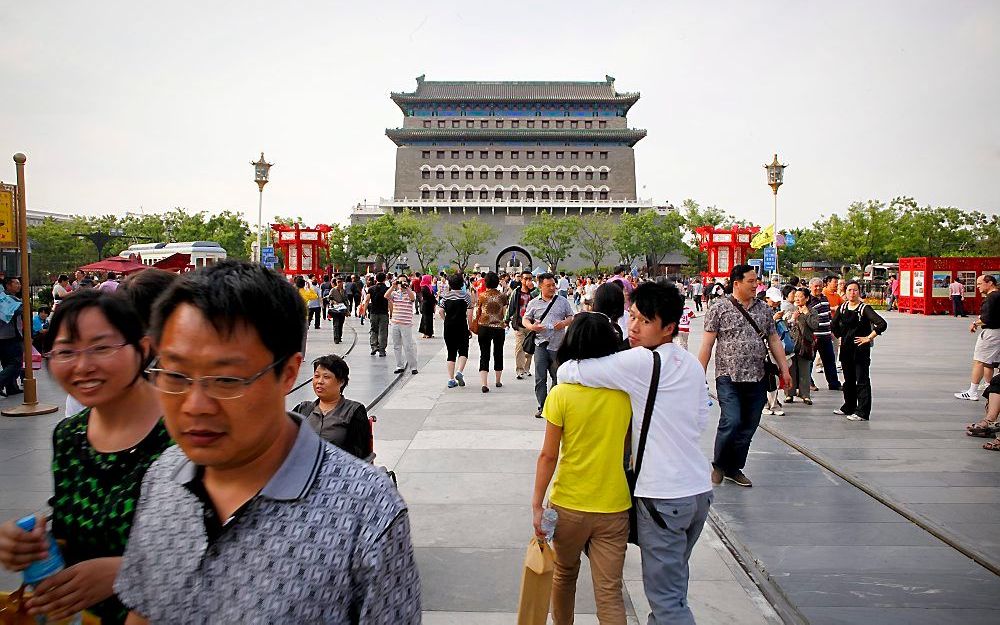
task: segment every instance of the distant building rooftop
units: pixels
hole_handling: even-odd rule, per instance
[[[391,99],[398,104],[427,101],[447,101],[490,102],[505,101],[552,102],[573,101],[634,103],[641,95],[637,93],[618,93],[614,88],[614,78],[607,75],[603,81],[427,81],[423,75],[417,78],[417,89],[412,92],[391,92]]]

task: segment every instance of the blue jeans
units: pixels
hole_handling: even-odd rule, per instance
[[[642,499],[652,504],[665,523],[666,528],[659,528],[642,502],[637,507],[637,524],[644,589],[651,611],[647,621],[647,625],[694,625],[695,621],[687,600],[689,576],[689,559],[707,518],[713,497],[712,490],[696,495],[674,499]]]
[[[759,424],[762,410],[766,402],[766,380],[754,382],[733,382],[730,376],[721,376],[716,379],[716,386],[721,412],[715,443],[713,466],[730,475],[742,470],[745,466],[752,438]]]

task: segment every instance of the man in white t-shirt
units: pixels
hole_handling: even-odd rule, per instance
[[[604,358],[565,362],[557,369],[559,382],[623,390],[629,394],[632,406],[632,458],[637,456],[642,423],[654,365],[653,350],[660,355],[661,369],[642,462],[636,485],[638,530],[644,588],[651,610],[650,622],[695,625],[687,599],[690,555],[706,521],[713,498],[709,463],[701,450],[699,441],[708,421],[708,397],[704,371],[696,357],[673,344],[683,305],[683,299],[676,286],[649,282],[636,287],[631,296],[628,341],[633,348]]]
[[[560,275],[560,277],[557,283],[558,293],[563,297],[568,297],[569,290],[570,284],[565,272],[564,270]]]
[[[391,288],[385,293],[385,297],[390,303],[390,314],[389,333],[396,359],[396,365],[395,374],[403,373],[408,366],[414,375],[418,373],[416,353],[416,346],[412,331],[415,295],[410,287],[409,279],[403,276],[392,284]]]

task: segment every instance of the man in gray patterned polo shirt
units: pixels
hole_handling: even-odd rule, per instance
[[[758,278],[752,265],[736,265],[731,272],[732,296],[719,298],[708,310],[705,317],[703,338],[699,358],[706,371],[715,345],[715,365],[716,387],[721,412],[715,444],[712,477],[713,484],[718,485],[725,479],[746,487],[752,486],[750,479],[743,473],[753,435],[758,427],[768,391],[764,362],[769,350],[787,388],[790,384],[790,375],[782,343],[777,334],[770,308],[755,296]],[[761,334],[756,331],[743,313],[752,317]]]
[[[148,370],[153,385],[160,391],[166,426],[178,446],[167,450],[147,473],[115,591],[131,612],[127,622],[265,623],[408,624],[421,622],[420,591],[405,505],[384,473],[321,440],[299,417],[284,411],[285,394],[294,384],[302,358],[305,311],[301,298],[282,277],[255,264],[226,261],[182,277],[160,301],[151,326],[160,357]]]

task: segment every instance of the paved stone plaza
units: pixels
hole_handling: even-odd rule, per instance
[[[691,601],[699,623],[778,623],[781,619],[729,550],[739,553],[787,620],[817,623],[995,623],[992,604],[1000,592],[1000,579],[924,529],[762,429],[755,439],[747,470],[756,486],[744,490],[729,483],[717,489],[713,517],[693,555]],[[421,373],[402,376],[375,408],[377,463],[394,468],[410,508],[414,543],[421,572],[426,624],[513,624],[525,544],[531,535],[529,507],[534,469],[544,424],[535,418],[531,378],[517,382],[510,374],[503,387],[482,395],[473,363],[464,389],[445,389],[443,341],[417,339]],[[984,404],[958,401],[950,393],[966,387],[973,340],[964,320],[888,314],[889,330],[877,343],[873,363],[874,408],[871,423],[850,423],[832,414],[840,394],[824,390],[814,393],[815,406],[786,405],[786,417],[765,417],[765,427],[792,440],[845,477],[859,481],[939,533],[996,563],[1000,558],[1000,455],[979,449],[983,440],[965,437],[962,426],[979,418]],[[48,469],[52,429],[62,412],[50,416],[0,420],[0,517],[5,519],[43,507],[52,485]],[[310,330],[307,360],[330,350],[343,354],[359,331],[357,345],[347,357],[353,371],[346,396],[371,404],[393,381],[393,359],[368,356],[367,329],[352,318],[343,344],[333,348],[330,329]],[[626,565],[626,602],[632,623],[646,622],[638,553],[630,550]],[[588,569],[584,562],[578,592],[579,623],[596,623]],[[63,396],[42,371],[39,376],[41,399],[62,404]],[[710,454],[718,406],[702,443]],[[16,586],[17,576],[1,574],[0,589]],[[691,350],[698,349],[701,318],[694,322]],[[289,405],[309,396],[308,385],[289,398]],[[473,342],[471,362],[478,362],[478,348]]]

